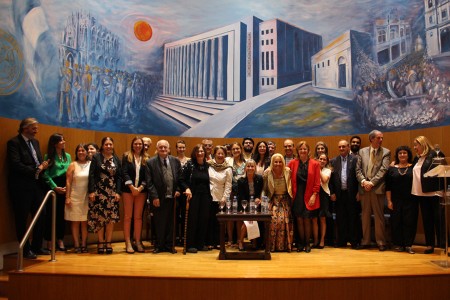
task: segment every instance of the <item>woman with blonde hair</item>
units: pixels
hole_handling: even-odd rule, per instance
[[[286,251],[290,252],[292,243],[293,231],[291,213],[291,201],[292,197],[291,178],[291,171],[285,165],[284,157],[281,154],[277,153],[272,156],[270,165],[264,173],[264,184],[262,196],[267,196],[270,200],[269,205],[269,209],[273,214],[272,220],[270,226],[271,251]]]
[[[312,228],[314,231],[318,230],[317,218],[319,214],[320,202],[320,197],[319,195],[321,183],[320,170],[320,163],[310,158],[310,148],[306,141],[300,141],[296,147],[298,156],[288,164],[293,174],[292,177],[293,200],[294,198],[293,209],[293,214],[297,219],[297,223],[300,240],[297,250],[299,252],[304,251],[308,253],[311,251],[310,242]]]
[[[438,246],[440,243],[439,210],[439,198],[435,192],[443,188],[440,184],[439,178],[433,177],[424,177],[424,174],[437,166],[433,163],[433,159],[438,156],[438,155],[429,141],[425,136],[418,136],[413,140],[414,148],[417,154],[413,161],[413,180],[411,193],[415,199],[419,201],[425,235],[426,245],[425,254],[430,254],[434,252],[435,242],[435,232],[438,239]]]

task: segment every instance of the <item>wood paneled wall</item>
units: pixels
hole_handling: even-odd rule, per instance
[[[66,150],[74,158],[74,150],[77,144],[82,143],[95,142],[100,145],[101,139],[106,136],[111,136],[114,140],[114,147],[117,154],[121,157],[123,153],[129,150],[131,145],[131,141],[136,134],[129,134],[105,132],[77,129],[40,124],[38,136],[41,146],[41,150],[43,154],[47,152],[47,144],[49,136],[56,132],[62,133],[67,141],[66,146]],[[7,189],[7,181],[6,142],[17,134],[20,120],[16,120],[4,118],[0,118],[1,133],[0,162],[0,188],[4,196],[0,198],[0,237],[0,244],[15,241],[14,219]],[[433,143],[439,143],[443,152],[450,156],[450,144],[447,140],[450,135],[450,126],[445,126],[441,127],[429,128],[416,130],[396,132],[385,132],[383,146],[394,152],[396,147],[403,145],[408,145],[412,148],[412,140],[419,135],[424,135]],[[344,139],[349,140],[350,135],[344,136],[304,137],[293,137],[295,144],[301,140],[305,140],[314,148],[315,143],[320,140],[325,142],[329,146],[330,158],[338,155],[337,145],[339,140]],[[168,140],[172,148],[172,153],[175,154],[175,144],[179,137],[146,135],[152,139],[151,154],[155,151],[156,142],[160,139],[164,139]],[[203,137],[195,138],[187,138],[181,138],[187,143],[187,156],[190,156],[190,151],[197,143],[201,143]],[[242,138],[212,138],[214,145],[218,145],[235,142],[242,142]],[[283,153],[283,138],[269,139],[276,143],[277,147],[277,152]],[[367,133],[359,133],[355,128],[355,134],[361,135],[363,147],[368,145],[368,137]],[[115,230],[122,230],[121,222]],[[269,140],[265,139],[254,138],[255,143],[260,140]]]

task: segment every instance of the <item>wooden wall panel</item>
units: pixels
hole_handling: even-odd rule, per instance
[[[81,143],[96,142],[99,146],[103,137],[110,136],[114,139],[115,152],[122,158],[123,153],[130,149],[131,141],[135,135],[131,133],[117,133],[94,131],[70,128],[40,124],[39,129],[38,138],[41,144],[41,152],[46,154],[48,138],[53,133],[58,132],[63,134],[67,141],[66,150],[74,159],[74,150],[77,144]],[[0,243],[15,241],[12,211],[7,192],[7,185],[6,142],[11,138],[16,135],[20,121],[6,118],[0,118],[0,123],[2,132],[1,137],[1,141],[3,145],[0,149],[0,187],[6,196],[0,198],[0,204],[2,208],[0,211]],[[396,147],[402,145],[409,145],[412,149],[412,144],[413,138],[419,135],[424,135],[428,137],[433,144],[439,143],[443,152],[450,156],[450,144],[447,140],[450,135],[450,126],[442,126],[444,127],[428,128],[408,131],[396,132],[385,132],[383,146],[389,148],[392,152],[391,160]],[[316,142],[320,140],[328,144],[330,157],[335,157],[338,153],[337,145],[340,139],[350,140],[351,135],[344,135],[342,136],[306,137],[292,137],[295,144],[302,140],[306,140],[310,145],[313,151]],[[171,146],[172,154],[176,155],[175,143],[181,137],[146,135],[152,139],[151,154],[155,152],[157,141],[161,139],[167,139]],[[204,138],[200,137],[184,137],[183,139],[187,145],[186,155],[190,156],[191,150],[196,144],[201,142]],[[211,138],[215,145],[236,142],[242,143],[242,138]],[[277,152],[284,153],[283,143],[285,138],[270,138],[277,144]],[[368,146],[368,133],[358,134],[362,139],[362,146]],[[122,221],[116,227],[116,231],[122,230]],[[254,138],[255,143],[261,140],[270,140],[265,138]]]

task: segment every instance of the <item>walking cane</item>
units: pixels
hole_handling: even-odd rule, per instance
[[[184,239],[183,254],[186,255],[187,239],[187,229],[188,223],[189,205],[189,201],[187,198],[186,203],[185,221],[184,228]]]

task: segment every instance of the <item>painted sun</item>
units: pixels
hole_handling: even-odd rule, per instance
[[[136,21],[134,25],[134,33],[137,39],[141,41],[149,41],[151,38],[153,33],[152,28],[146,21]]]

